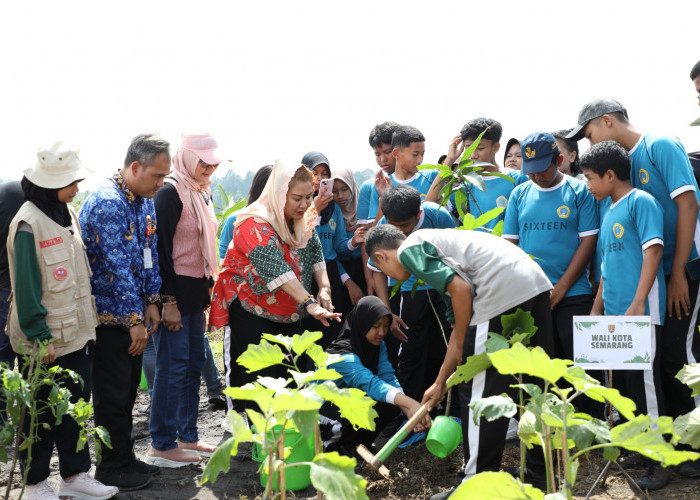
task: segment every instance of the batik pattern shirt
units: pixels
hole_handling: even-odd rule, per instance
[[[310,290],[314,271],[326,269],[320,240],[315,230],[304,248],[294,248],[283,242],[270,224],[250,217],[234,229],[234,244],[229,247],[224,261],[223,268],[215,285],[210,316],[210,324],[215,327],[221,327],[227,323],[229,306],[237,298],[245,310],[253,314],[278,323],[289,323],[296,322],[307,314],[305,310],[299,311],[295,300],[280,287],[295,278],[300,281],[306,290]]]
[[[153,200],[140,197],[130,191],[122,176],[117,172],[113,177],[105,181],[86,200],[80,212],[80,224],[83,229],[82,235],[92,272],[91,282],[100,324],[117,325],[131,327],[143,322],[145,306],[160,301],[161,279],[159,273],[156,232],[156,218]],[[144,262],[144,258],[149,252],[152,263]]]

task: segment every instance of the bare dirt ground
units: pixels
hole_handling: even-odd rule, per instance
[[[371,471],[366,465],[358,463],[357,472],[368,480],[367,493],[371,499],[406,500],[428,499],[433,494],[450,488],[461,480],[460,471],[464,464],[461,446],[447,459],[438,459],[428,452],[422,443],[406,449],[395,451],[387,461],[392,477],[387,481]],[[239,454],[231,459],[231,471],[221,475],[216,483],[199,486],[203,465],[177,469],[163,469],[146,489],[137,492],[121,493],[116,498],[122,500],[164,499],[171,500],[199,499],[203,500],[224,499],[253,499],[263,491],[257,473],[257,464],[251,460],[250,445],[244,444],[239,449]],[[199,427],[202,438],[213,443],[221,443],[228,435],[219,427],[225,412],[213,410],[207,402],[206,394],[203,389],[200,406]],[[700,499],[700,482],[684,479],[674,473],[674,480],[665,490],[651,494],[651,499],[676,499],[681,500]],[[140,392],[134,413],[137,456],[144,457],[149,444],[148,427],[148,395]],[[603,466],[603,457],[593,455],[582,461],[575,490],[576,498],[583,498]],[[623,477],[614,470],[607,482],[607,489],[598,489],[592,499],[605,500],[635,498]],[[502,465],[517,465],[519,454],[517,442],[509,442]],[[317,492],[311,487],[305,490],[288,493],[288,498],[307,499],[315,498]],[[59,480],[57,459],[53,458],[51,480],[56,486]],[[0,479],[3,493],[7,480],[7,466],[3,464]],[[16,473],[14,484],[13,498],[17,498],[20,484]]]

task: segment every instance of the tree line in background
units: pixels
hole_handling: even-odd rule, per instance
[[[215,207],[222,207],[221,193],[218,186],[221,186],[231,199],[238,200],[247,196],[254,176],[256,172],[251,171],[247,172],[243,176],[239,175],[232,170],[228,170],[223,177],[213,177],[211,188]],[[359,187],[365,180],[373,177],[376,174],[370,169],[366,169],[360,172],[354,172],[354,176]],[[71,205],[78,212],[89,193],[89,191],[79,191]],[[8,181],[0,179],[0,183]]]

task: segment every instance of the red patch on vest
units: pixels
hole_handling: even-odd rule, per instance
[[[60,266],[56,268],[55,267],[54,273],[53,273],[56,280],[61,281],[65,280],[67,278],[68,274],[67,270],[64,266]]]
[[[40,241],[40,248],[45,248],[59,244],[63,243],[63,239],[59,236],[48,240]]]

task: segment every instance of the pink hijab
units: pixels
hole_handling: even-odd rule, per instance
[[[268,222],[283,242],[294,248],[304,248],[311,237],[316,224],[317,212],[313,204],[306,211],[303,218],[293,223],[293,233],[286,222],[284,212],[289,184],[296,171],[300,168],[299,163],[289,167],[279,160],[274,163],[273,169],[260,197],[256,201],[239,212],[234,225],[238,226],[245,220],[252,217]]]
[[[205,274],[211,274],[215,279],[218,275],[218,263],[216,245],[217,222],[214,213],[211,198],[210,181],[200,184],[194,179],[195,172],[200,159],[195,152],[180,148],[173,159],[173,171],[171,175],[177,182],[167,178],[165,181],[175,186],[183,203],[193,215],[197,222],[200,233],[200,244],[205,263]],[[210,201],[208,205],[204,198],[205,193]]]

